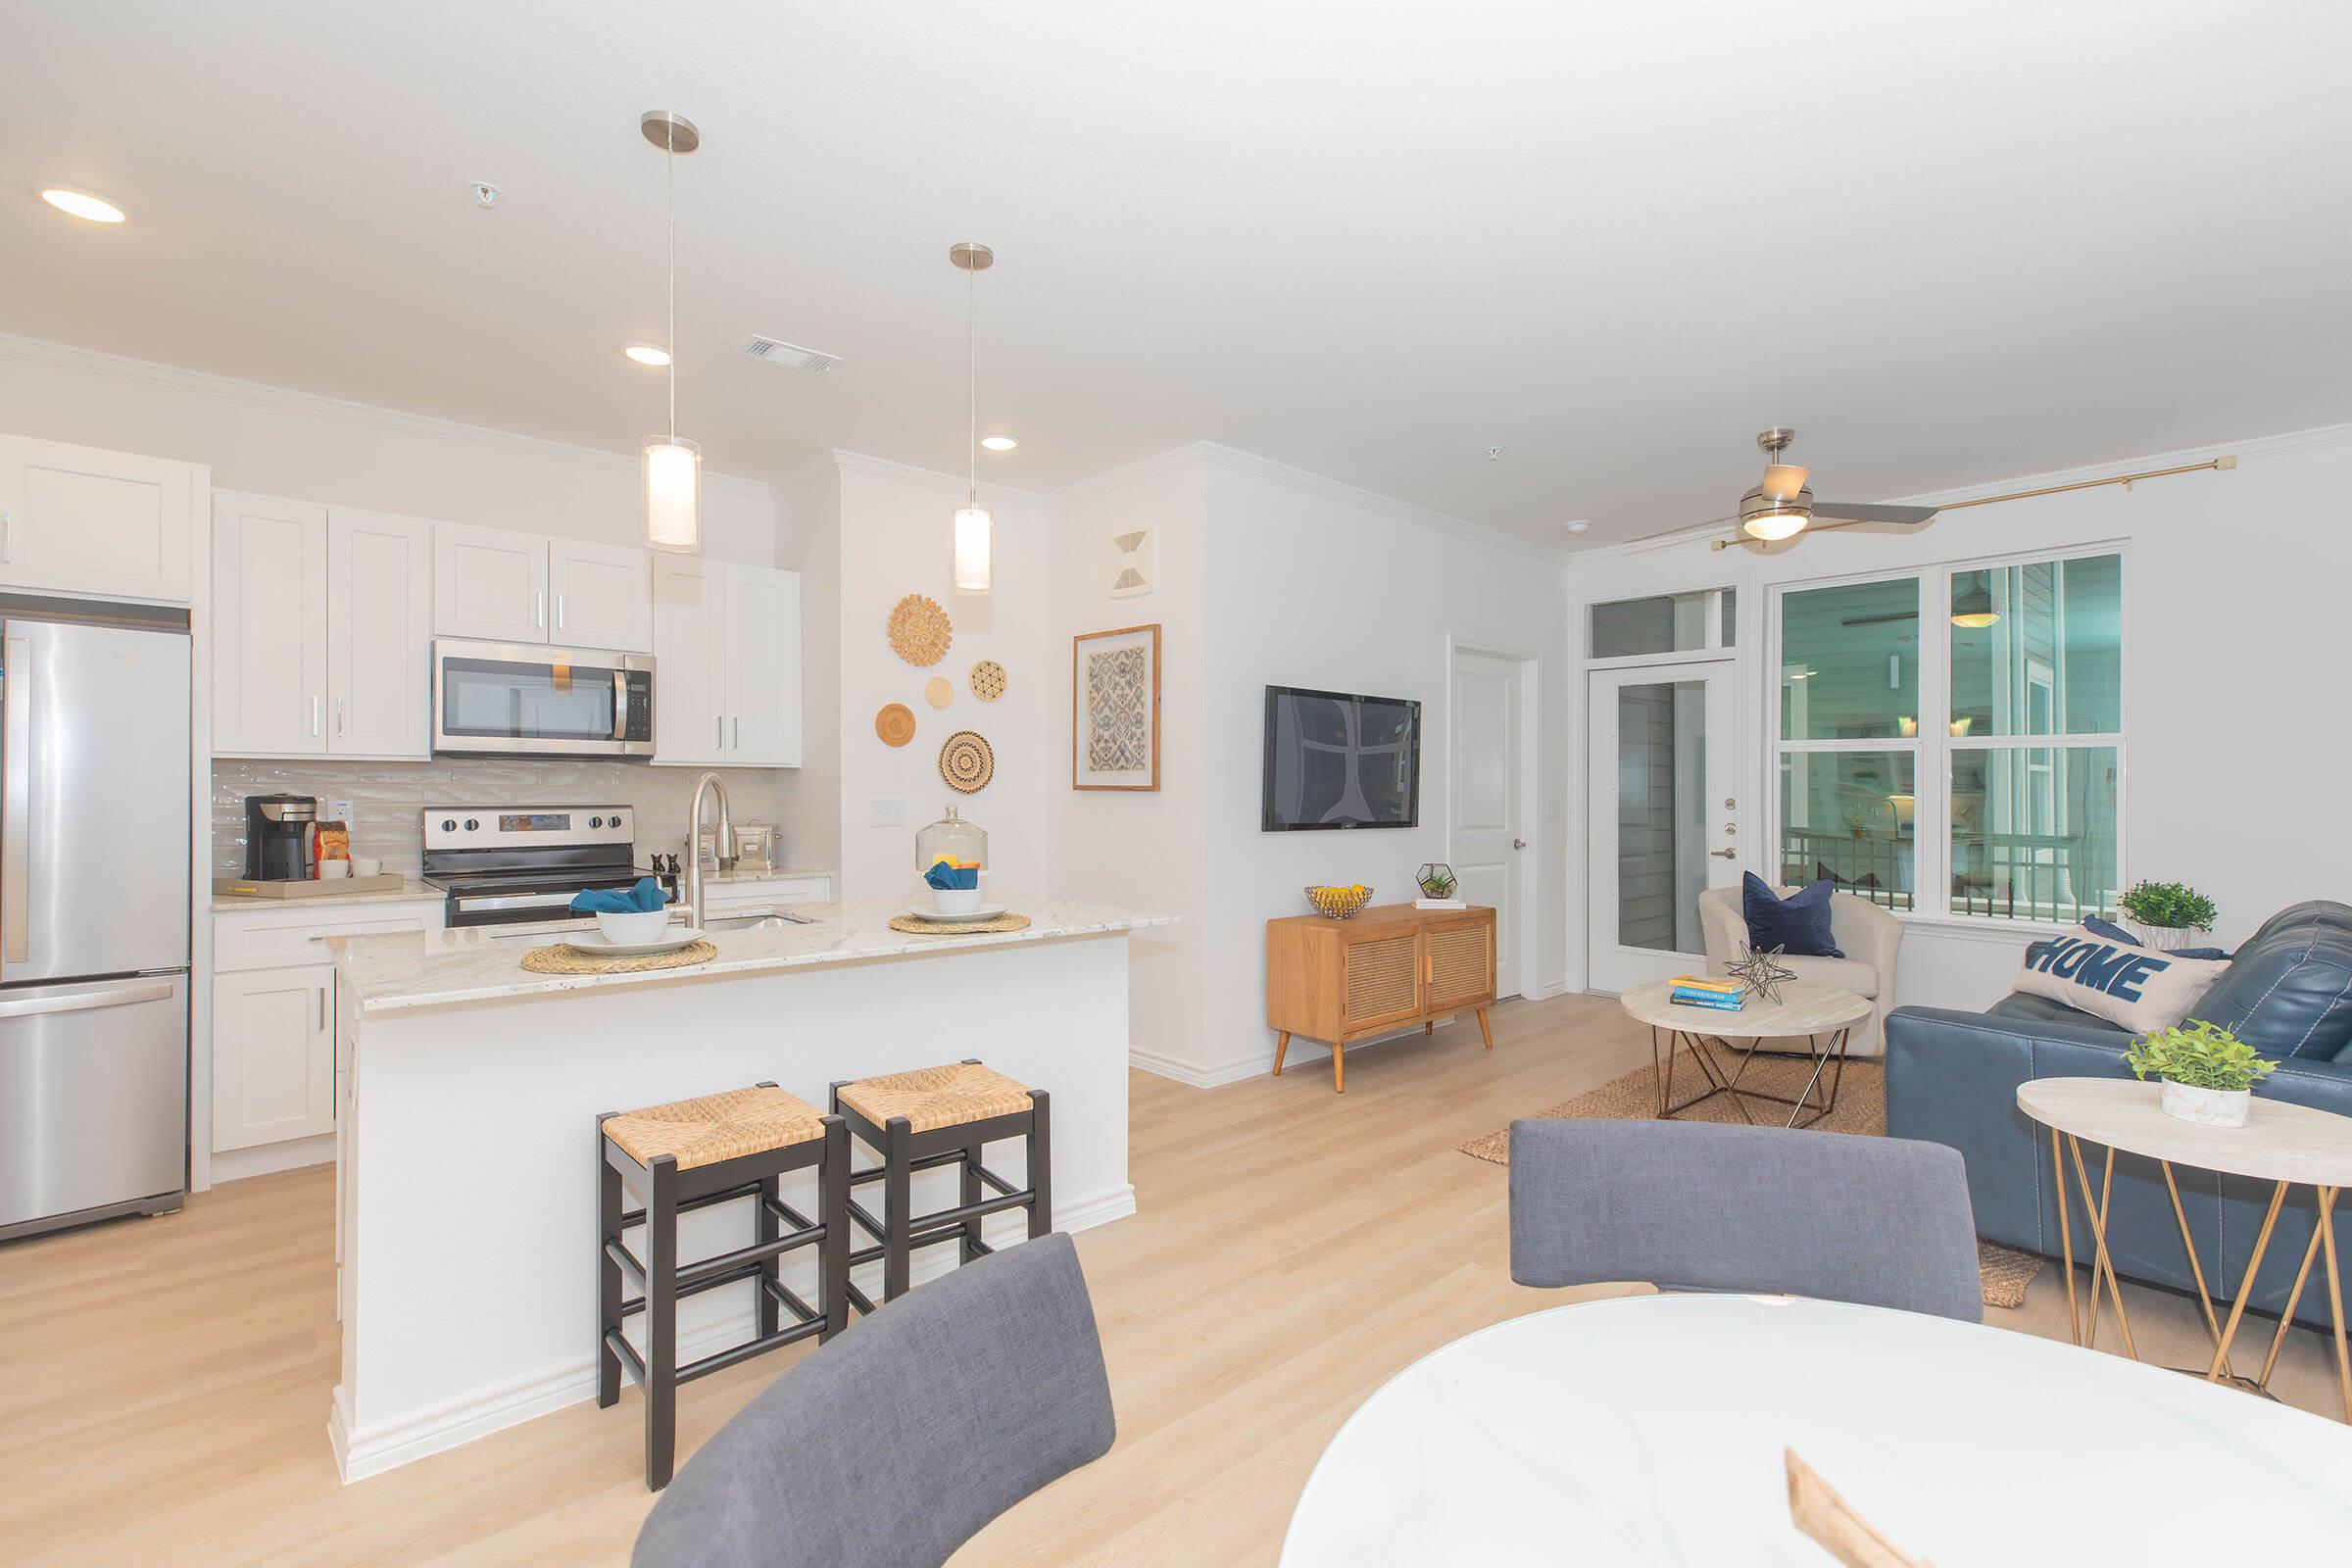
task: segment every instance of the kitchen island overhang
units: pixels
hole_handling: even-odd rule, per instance
[[[1075,901],[1013,901],[1033,921],[1025,931],[930,938],[888,929],[901,901],[794,906],[810,924],[715,932],[716,959],[689,969],[600,976],[541,975],[520,968],[521,954],[556,938],[488,928],[346,940],[337,951],[338,1250],[343,1363],[328,1429],[343,1479],[358,1480],[595,1396],[595,1116],[770,1080],[821,1107],[832,1082],[974,1057],[1054,1097],[1054,1227],[1076,1231],[1134,1212],[1127,1169],[1128,931],[1173,918]],[[680,1355],[704,1354],[749,1336],[754,1320],[749,1285],[727,1285],[680,1303]],[[698,1211],[681,1222],[682,1259],[743,1246],[753,1223],[748,1202]],[[953,1172],[917,1176],[918,1210],[954,1203]],[[917,1280],[955,1265],[953,1248],[917,1256]],[[1017,1144],[991,1148],[991,1164],[1027,1176]],[[991,1243],[1024,1234],[1018,1214],[992,1223]],[[786,1281],[806,1293],[814,1259],[800,1257]]]

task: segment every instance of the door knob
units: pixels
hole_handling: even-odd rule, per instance
[[[1521,838],[1515,838],[1512,842],[1512,846],[1514,850],[1524,850],[1526,847],[1526,841]]]
[[[1708,852],[1710,857],[1731,859],[1737,859],[1737,850],[1730,848]]]

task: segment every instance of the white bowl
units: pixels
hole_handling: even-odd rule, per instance
[[[969,889],[931,889],[936,911],[944,915],[961,915],[973,913],[982,906],[982,891],[976,887]]]
[[[662,939],[669,922],[669,910],[665,907],[648,911],[616,912],[597,912],[596,921],[601,935],[609,942],[618,945],[635,945],[655,942]]]

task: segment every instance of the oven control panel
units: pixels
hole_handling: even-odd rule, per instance
[[[587,845],[627,845],[633,842],[634,808],[627,806],[427,806],[422,812],[422,844],[429,851],[555,848]]]

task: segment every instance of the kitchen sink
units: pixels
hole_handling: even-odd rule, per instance
[[[706,918],[705,928],[717,930],[779,929],[791,925],[805,925],[817,923],[813,918],[779,908],[757,908],[738,910]]]

